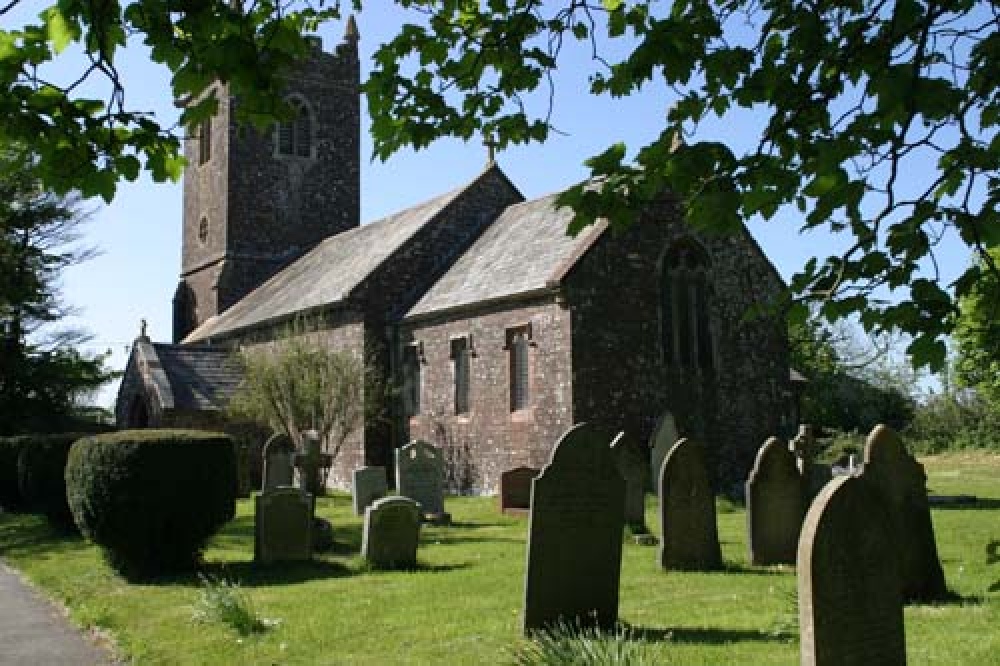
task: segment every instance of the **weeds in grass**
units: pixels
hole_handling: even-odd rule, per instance
[[[791,592],[778,590],[776,592],[780,597],[782,601],[782,608],[775,618],[774,623],[770,632],[772,636],[798,636],[799,632],[799,613],[797,592]]]
[[[199,574],[202,586],[192,617],[195,622],[216,622],[230,627],[242,636],[265,632],[279,625],[281,620],[262,617],[257,612],[250,598],[240,587],[238,583]]]
[[[513,663],[519,666],[640,666],[664,663],[662,655],[654,656],[650,649],[650,644],[626,626],[619,625],[614,631],[607,631],[573,622],[559,621],[550,629],[534,632],[530,640],[525,641],[513,652]]]

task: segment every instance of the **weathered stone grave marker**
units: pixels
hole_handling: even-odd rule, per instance
[[[897,565],[892,555],[893,545],[882,500],[869,482],[859,477],[845,476],[834,479],[821,490],[806,515],[798,547],[798,583],[801,665],[806,666],[892,666],[905,664],[906,658],[902,603]]]
[[[283,433],[275,433],[267,441],[263,450],[263,476],[262,491],[266,491],[280,487],[293,485],[294,477],[293,459],[294,453],[294,447],[289,437]]]
[[[746,485],[746,499],[749,557],[752,565],[795,564],[799,534],[804,514],[804,499],[801,486],[801,478],[794,455],[782,439],[771,437],[758,451]]]
[[[502,473],[500,479],[500,509],[502,513],[521,515],[526,514],[530,510],[531,484],[533,480],[539,473],[538,469],[526,467],[518,467]]]
[[[830,466],[816,462],[817,445],[814,427],[809,424],[800,424],[797,435],[789,444],[789,448],[795,456],[801,477],[802,491],[806,506],[812,499],[832,477]]]
[[[388,486],[385,468],[380,466],[368,466],[353,470],[352,501],[354,513],[358,515],[363,515],[367,507],[371,505],[374,501],[385,496],[388,491]]]
[[[291,561],[308,560],[312,557],[313,501],[312,496],[295,487],[281,487],[255,496],[255,537],[254,560],[260,562]]]
[[[710,482],[703,446],[694,440],[683,438],[674,445],[664,460],[659,477],[659,491],[661,536],[659,553],[661,568],[679,570],[715,570],[723,568],[716,519],[715,499]]]
[[[314,431],[303,432],[303,452],[295,455],[294,462],[299,471],[300,482],[301,488],[315,497],[324,493],[322,470],[331,466],[333,459],[331,455],[322,452],[320,438]]]
[[[420,504],[422,514],[426,517],[442,517],[447,516],[444,510],[444,460],[441,450],[426,442],[417,440],[395,451],[396,478],[397,488],[400,495],[411,498]]]
[[[548,627],[561,620],[612,629],[617,621],[621,564],[624,494],[624,482],[617,470],[607,434],[589,424],[579,424],[567,431],[558,441],[547,464],[532,482],[531,502],[525,583],[524,632]]]
[[[648,453],[638,440],[623,431],[616,436],[611,445],[615,457],[618,470],[625,482],[624,520],[626,524],[641,532],[645,530],[645,490],[648,486]]]
[[[386,569],[415,567],[420,527],[420,508],[416,501],[406,497],[394,496],[378,499],[365,509],[361,555],[376,568]]]
[[[878,425],[870,433],[865,444],[864,465],[861,477],[869,481],[881,495],[886,506],[892,535],[892,548],[899,561],[903,601],[933,601],[946,599],[949,594],[939,559],[926,490],[926,477],[923,466],[907,452],[901,438],[888,426]]]
[[[679,438],[678,432],[674,418],[670,411],[666,411],[660,418],[653,432],[650,442],[650,464],[652,489],[657,492],[658,475],[662,467],[663,461],[670,450],[676,443]]]

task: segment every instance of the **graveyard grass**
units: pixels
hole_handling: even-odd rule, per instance
[[[512,664],[520,639],[527,519],[499,515],[496,498],[447,498],[456,526],[423,528],[417,570],[406,572],[371,572],[359,557],[362,518],[354,516],[346,494],[320,500],[318,513],[334,522],[336,549],[310,563],[254,568],[252,502],[241,501],[238,515],[209,546],[205,574],[237,582],[259,616],[280,622],[268,631],[244,636],[220,623],[196,623],[192,618],[202,591],[196,574],[145,585],[128,585],[110,571],[95,548],[78,538],[58,537],[36,516],[0,514],[0,556],[68,607],[75,623],[114,637],[124,658],[140,664],[435,664]],[[650,641],[641,648],[657,664],[793,664],[798,663],[797,614],[794,571],[787,567],[750,567],[747,563],[744,510],[719,501],[719,529],[727,573],[666,573],[658,569],[656,549],[625,542],[619,616],[631,627],[630,636]],[[1000,454],[970,453],[924,458],[931,490],[938,494],[972,494],[984,499],[977,507],[935,508],[932,516],[948,585],[960,597],[948,604],[906,607],[905,616],[908,659],[911,664],[1000,664],[1000,561],[991,562],[987,544],[1000,540]],[[653,531],[658,532],[654,497],[647,495],[647,518]]]

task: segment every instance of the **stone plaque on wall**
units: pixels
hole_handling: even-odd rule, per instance
[[[685,438],[677,441],[663,461],[659,479],[660,522],[661,526],[660,563],[664,569],[687,570],[715,570],[723,568],[717,528],[715,500],[710,481],[703,446],[698,442]]]
[[[500,479],[500,508],[502,513],[525,514],[530,510],[531,483],[538,474],[539,470],[527,467],[518,467],[502,473]]]
[[[799,533],[804,515],[804,501],[801,476],[795,455],[781,439],[772,436],[758,451],[746,485],[746,506],[749,558],[752,565],[795,564]]]
[[[531,503],[525,584],[524,625],[525,632],[550,626],[559,620],[611,628],[617,623],[621,563],[624,496],[624,482],[617,470],[608,434],[588,424],[579,424],[567,431],[559,440],[552,451],[549,462],[532,482]]]
[[[441,450],[426,442],[418,440],[396,450],[395,455],[397,488],[400,495],[411,498],[420,504],[422,514],[444,514],[444,460]]]
[[[612,443],[612,449],[614,453],[618,469],[625,482],[624,518],[627,525],[645,527],[645,490],[649,486],[648,473],[648,456],[645,447],[636,439],[624,431],[619,433]]]
[[[313,501],[312,496],[295,487],[282,487],[258,495],[255,499],[255,561],[266,563],[278,561],[290,561],[309,560],[312,555]]]
[[[948,595],[946,583],[939,559],[926,490],[926,476],[922,465],[907,452],[901,438],[890,428],[884,425],[877,425],[866,439],[862,477],[870,482],[881,495],[885,504],[893,536],[892,547],[899,561],[902,594],[905,601],[933,601],[946,599]]]
[[[877,491],[862,477],[843,476],[835,479],[826,485],[811,505],[804,522],[799,543],[797,560],[801,662],[804,666],[903,665],[906,661],[902,599],[887,514]]]
[[[416,502],[406,497],[395,496],[378,499],[365,510],[361,555],[372,565],[380,569],[411,568],[415,566],[420,526],[420,509]]]
[[[676,443],[679,437],[675,421],[671,412],[666,411],[660,418],[650,440],[650,457],[651,483],[654,491],[658,491],[656,486],[663,461],[670,450]]]
[[[352,489],[352,502],[355,515],[363,515],[367,507],[371,505],[374,501],[385,496],[388,491],[387,479],[384,466],[370,466],[353,470]]]

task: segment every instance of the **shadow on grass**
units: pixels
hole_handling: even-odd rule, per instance
[[[77,532],[69,532],[52,527],[43,519],[34,516],[30,520],[0,521],[0,555],[40,557],[44,556],[65,554],[91,548],[90,544]]]
[[[782,576],[795,573],[795,569],[794,565],[767,565],[753,566],[729,561],[725,561],[723,569],[716,573],[753,575],[764,576]]]
[[[930,507],[935,510],[956,511],[979,510],[1000,510],[1000,499],[976,497],[974,501],[949,503],[938,504],[933,502]]]
[[[986,601],[981,595],[964,596],[950,589],[949,588],[941,599],[929,600],[918,600],[904,601],[904,605],[908,607],[927,607],[950,606],[980,605]]]
[[[718,645],[736,642],[786,642],[795,638],[795,634],[788,632],[770,632],[759,630],[731,629],[704,627],[683,627],[663,629],[659,628],[638,627],[627,625],[630,638],[637,641],[683,643],[688,644],[714,644]]]

